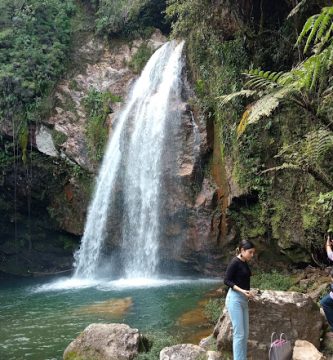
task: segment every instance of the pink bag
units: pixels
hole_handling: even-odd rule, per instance
[[[286,339],[286,337],[284,333],[280,333],[280,338],[278,338],[276,333],[274,331],[271,336],[271,341],[269,353],[269,360],[291,360],[292,358],[292,347],[290,341]]]

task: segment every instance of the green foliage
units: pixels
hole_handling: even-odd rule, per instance
[[[320,204],[316,203],[320,192],[325,193],[332,177],[332,157],[328,139],[332,129],[333,113],[331,40],[327,36],[325,42],[312,40],[313,52],[301,61],[294,47],[300,18],[294,21],[280,19],[279,23],[270,20],[274,10],[270,13],[259,30],[248,22],[240,33],[225,37],[223,27],[217,18],[220,8],[211,1],[169,0],[166,14],[172,21],[173,36],[186,36],[187,59],[198,100],[192,100],[192,107],[204,114],[209,128],[214,131],[214,137],[221,139],[221,153],[227,164],[232,166],[232,179],[241,189],[243,195],[233,200],[228,215],[240,238],[257,238],[268,241],[273,238],[285,254],[290,254],[301,261],[309,258],[310,252],[317,240],[321,241],[327,218]],[[305,17],[310,10],[303,2],[295,12]],[[330,27],[325,25],[322,41]],[[229,9],[233,7],[228,1],[224,4]],[[275,70],[265,72],[262,68]],[[327,132],[324,137],[322,130]],[[280,171],[284,168],[290,171]]]
[[[148,44],[144,43],[142,43],[135,54],[133,56],[131,60],[128,65],[132,70],[136,74],[140,73],[152,55],[153,54],[153,50]]]
[[[298,45],[307,37],[306,43],[304,47],[304,53],[306,53],[310,47],[312,42],[314,47],[314,45],[319,45],[319,49],[327,43],[332,41],[332,36],[333,28],[332,24],[333,20],[333,6],[329,7],[324,7],[319,15],[317,14],[310,17],[305,24],[297,40],[296,45]]]
[[[138,36],[142,36],[146,37],[150,35],[153,27],[158,27],[167,28],[163,18],[163,13],[165,9],[165,1],[161,0],[120,0],[116,1],[112,0],[103,0],[98,2],[98,7],[96,14],[96,30],[99,34],[122,35],[131,38]]]
[[[320,193],[317,202],[317,204],[321,206],[322,210],[324,211],[324,215],[328,216],[329,217],[331,221],[331,225],[330,230],[333,231],[333,191],[331,191],[324,193]]]
[[[109,92],[100,92],[93,88],[88,92],[88,96],[84,98],[83,102],[87,115],[86,135],[88,143],[88,148],[91,155],[93,159],[98,161],[102,159],[104,153],[104,149],[108,134],[107,127],[106,129],[105,122],[108,114],[112,112],[111,106],[113,102],[117,102],[121,101],[121,97],[116,96]]]
[[[269,273],[260,273],[256,274],[251,277],[251,287],[256,288],[263,290],[269,289],[270,290],[276,290],[287,291],[293,284],[292,278],[287,274],[283,274],[279,272],[275,271],[273,271]]]
[[[34,101],[43,96],[54,83],[64,69],[64,64],[70,40],[70,18],[75,8],[71,0],[61,2],[57,0],[40,1],[30,0],[22,4],[18,3],[8,4],[8,12],[12,17],[7,19],[7,28],[2,35],[2,39],[7,41],[8,46],[3,49],[0,54],[0,90],[2,95],[0,103],[0,116],[6,116],[13,105],[21,107],[28,113],[34,110]]]
[[[217,299],[210,299],[208,303],[205,305],[204,312],[205,315],[209,320],[212,324],[216,324],[222,312],[224,305],[224,299],[219,299],[221,298]]]
[[[239,231],[241,238],[254,239],[259,237],[263,237],[267,231],[267,224],[265,223],[266,209],[259,203],[255,203],[255,204],[244,206],[239,210],[235,211],[235,209],[231,208],[229,214],[230,218],[237,227]]]
[[[205,21],[210,11],[207,11],[209,3],[207,0],[168,0],[167,3],[166,15],[172,22],[172,32],[175,37],[188,35],[193,29],[197,27],[202,28],[205,26]]]
[[[285,72],[278,72],[264,71],[260,69],[251,70],[245,74],[249,79],[244,85],[244,89],[240,91],[221,97],[224,104],[227,101],[231,101],[234,97],[242,95],[252,95],[256,94],[258,100],[249,106],[243,115],[238,127],[238,134],[242,134],[248,125],[255,123],[264,117],[268,117],[282,104],[287,101],[292,102],[310,112],[312,116],[317,116],[318,120],[327,125],[331,120],[319,118],[317,115],[320,111],[322,100],[322,96],[332,86],[330,75],[333,65],[333,46],[331,33],[332,27],[330,19],[333,17],[333,7],[327,7],[323,9],[321,14],[310,18],[305,24],[296,44],[298,44],[306,35],[310,31],[304,51],[306,52],[311,42],[318,46],[314,50],[316,53],[297,65],[292,70]],[[248,93],[249,89],[253,92]]]
[[[331,181],[330,177],[320,165],[323,165],[327,154],[330,155],[333,148],[333,133],[323,128],[319,128],[318,130],[312,131],[306,134],[304,138],[290,145],[284,145],[276,156],[276,157],[284,160],[284,164],[281,166],[273,169],[285,168],[289,167],[294,169],[298,169],[311,172],[313,176],[327,185],[333,187],[333,181]]]
[[[67,135],[62,132],[58,131],[54,129],[52,131],[52,138],[56,147],[58,147],[64,143],[67,139]]]
[[[175,344],[179,343],[179,339],[168,334],[161,332],[155,332],[152,334],[148,334],[149,343],[146,350],[148,350],[147,352],[143,352],[138,355],[136,359],[139,360],[155,360],[159,358],[159,354],[162,349],[166,347],[175,345]]]
[[[14,136],[14,141],[21,149],[23,163],[27,161],[28,127],[29,122],[36,122],[48,114],[53,105],[50,95],[55,84],[65,69],[71,34],[71,20],[76,8],[73,0],[43,0],[11,1],[3,0],[0,6],[0,94],[0,121],[11,122]]]

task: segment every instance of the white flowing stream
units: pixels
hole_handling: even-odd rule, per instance
[[[96,183],[94,196],[89,208],[84,233],[79,250],[75,254],[75,272],[74,277],[79,278],[93,279],[97,278],[102,253],[106,238],[108,234],[107,225],[110,208],[114,202],[115,190],[118,174],[122,172],[123,202],[123,214],[122,229],[120,242],[123,254],[124,274],[125,278],[150,278],[157,275],[159,242],[159,226],[161,174],[163,170],[161,166],[163,153],[170,144],[166,144],[164,136],[166,124],[170,116],[169,107],[175,105],[175,100],[180,102],[182,61],[181,55],[183,44],[172,41],[164,45],[155,52],[147,64],[132,90],[125,106],[117,121],[105,153]],[[173,116],[180,116],[179,112],[172,112]],[[124,142],[127,151],[121,150]]]

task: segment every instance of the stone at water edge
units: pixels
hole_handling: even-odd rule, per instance
[[[315,346],[311,343],[307,341],[303,340],[296,340],[295,345],[293,351],[293,355],[292,360],[324,360],[326,359],[324,355],[317,350]]]
[[[210,351],[206,352],[204,349],[197,345],[189,344],[179,344],[173,346],[162,349],[160,353],[160,360],[197,360],[201,359],[214,360],[222,360],[221,354],[214,351]]]
[[[84,360],[133,360],[139,352],[140,337],[139,330],[130,328],[127,324],[90,324],[75,340],[71,342],[64,352],[63,359],[66,360],[73,360],[77,359]]]
[[[319,348],[320,342],[320,334],[323,324],[323,320],[319,308],[313,300],[307,295],[294,292],[274,291],[269,290],[261,292],[262,294],[249,302],[249,316],[250,328],[248,346],[248,358],[257,360],[267,358],[270,342],[272,332],[285,333],[287,337],[293,344],[297,339],[308,340]],[[232,331],[230,319],[225,308],[214,330],[214,336],[217,337],[217,350],[231,350],[232,346]]]

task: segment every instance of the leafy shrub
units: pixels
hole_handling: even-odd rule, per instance
[[[143,43],[138,49],[136,53],[133,56],[131,60],[128,65],[129,65],[133,72],[137,74],[141,72],[144,67],[153,53],[153,51],[151,47],[145,43]]]
[[[273,271],[270,273],[260,273],[253,276],[252,275],[251,282],[251,287],[256,288],[263,290],[267,289],[272,290],[276,290],[287,291],[293,284],[293,282],[290,276],[285,274],[279,273],[277,271]]]
[[[116,1],[110,0],[104,0],[99,2],[98,10],[97,11],[96,30],[99,34],[122,35],[131,38],[138,36],[149,36],[152,27],[157,27],[168,31],[168,25],[164,20],[165,0],[120,0]]]
[[[138,355],[137,360],[154,360],[159,359],[159,356],[160,352],[163,348],[177,344],[180,341],[177,338],[165,333],[161,332],[160,333],[148,334],[148,344],[145,344],[145,349],[142,350],[146,351],[145,350],[148,352],[143,352]]]
[[[221,298],[217,299],[210,299],[209,301],[205,306],[204,311],[205,315],[209,320],[212,324],[216,324],[222,312],[224,305],[224,299],[219,299]]]
[[[92,88],[88,93],[87,97],[83,99],[85,109],[87,113],[86,135],[88,143],[88,149],[93,159],[98,161],[102,159],[104,153],[104,149],[107,138],[108,132],[105,126],[105,122],[108,114],[112,112],[111,105],[113,102],[117,102],[121,100],[120,96],[116,96],[109,92],[100,92]]]

